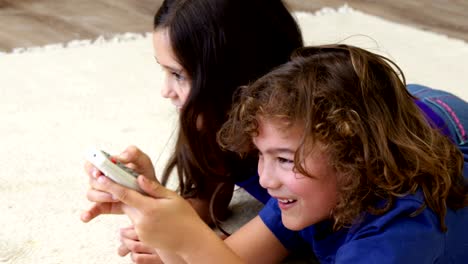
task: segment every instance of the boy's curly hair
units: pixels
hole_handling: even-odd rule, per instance
[[[327,45],[300,49],[295,52],[291,61],[240,90],[237,103],[231,112],[230,118],[218,133],[218,141],[223,147],[243,155],[255,150],[251,139],[258,134],[258,121],[260,117],[269,120],[287,120],[289,125],[299,125],[305,128],[301,146],[295,153],[295,167],[299,173],[308,175],[303,166],[305,158],[316,143],[324,145],[330,159],[330,164],[338,173],[338,201],[332,213],[335,230],[356,223],[365,212],[380,215],[390,210],[398,198],[421,190],[424,196],[424,202],[414,215],[428,207],[439,217],[441,230],[446,231],[445,218],[447,207],[457,209],[468,205],[467,185],[462,175],[463,163],[462,154],[450,140],[430,124],[415,103],[415,98],[406,89],[404,76],[399,67],[387,58],[356,47],[345,45]]]

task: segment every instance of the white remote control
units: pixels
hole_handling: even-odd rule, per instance
[[[144,192],[139,186],[137,182],[137,178],[139,174],[134,171],[110,156],[109,154],[101,150],[94,149],[90,149],[86,154],[86,159],[90,162],[97,168],[106,176],[110,178],[114,181],[122,185],[135,190],[139,192],[144,194]]]

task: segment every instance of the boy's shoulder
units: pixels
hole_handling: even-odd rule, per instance
[[[430,209],[426,206],[420,213],[416,213],[423,205],[423,196],[420,192],[397,199],[392,209],[382,215],[366,215],[361,222],[348,230],[345,241],[338,250],[336,257],[346,261],[352,261],[358,252],[369,254],[375,260],[382,259],[383,262],[398,263],[402,262],[433,263],[437,261],[454,263],[458,263],[463,259],[468,259],[468,230],[463,225],[468,222],[468,207],[455,211],[449,209],[445,218],[448,232],[441,231],[439,217]]]

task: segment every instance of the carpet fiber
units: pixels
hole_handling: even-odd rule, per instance
[[[86,200],[87,178],[83,172],[84,152],[88,146],[97,146],[111,153],[117,153],[130,144],[137,145],[151,156],[159,175],[171,146],[171,134],[176,126],[176,113],[171,104],[159,96],[159,87],[162,82],[162,73],[153,59],[150,35],[123,34],[109,40],[78,41],[25,50],[20,49],[10,54],[0,54],[0,101],[1,159],[3,167],[0,177],[0,263],[130,263],[130,258],[117,256],[118,228],[130,224],[125,216],[103,216],[85,225],[79,219],[80,212],[91,204]],[[316,13],[296,13],[307,44],[318,44],[342,42],[355,44],[390,57],[401,66],[409,82],[423,84],[452,92],[468,100],[468,43],[397,24],[344,7],[337,10],[324,9]],[[246,219],[258,209],[258,205],[248,200],[245,194],[238,190],[232,205],[235,215],[225,226],[232,230]]]

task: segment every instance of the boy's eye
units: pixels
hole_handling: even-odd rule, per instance
[[[288,164],[289,163],[293,163],[294,161],[292,160],[280,157],[278,157],[279,164],[280,163],[284,163]]]

